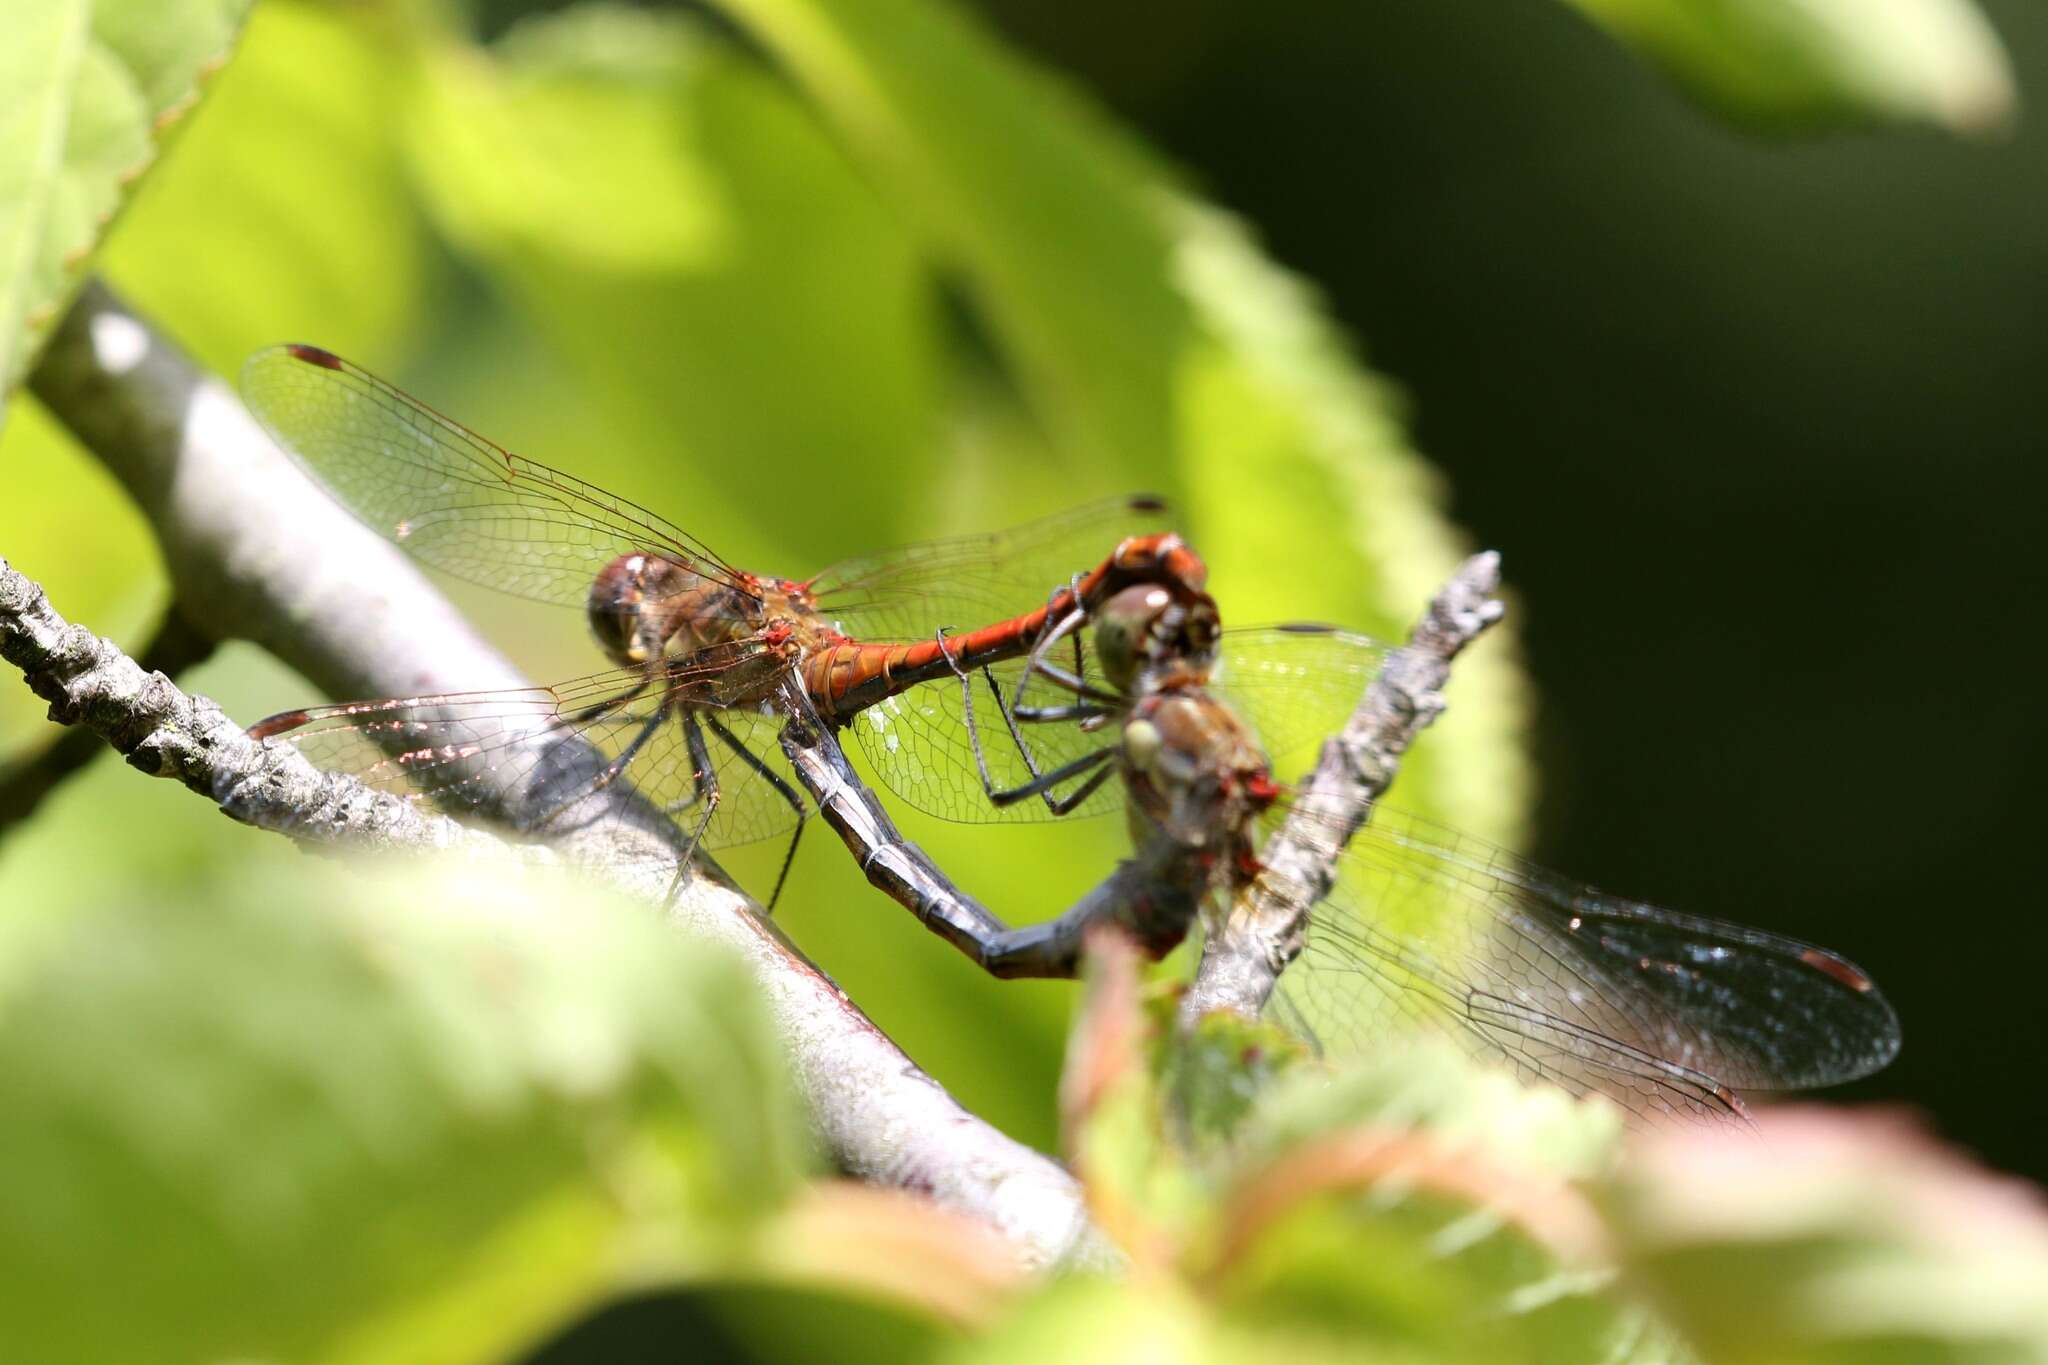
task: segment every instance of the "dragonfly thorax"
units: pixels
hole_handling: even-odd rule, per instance
[[[1219,848],[1245,838],[1256,817],[1277,795],[1264,753],[1228,708],[1197,687],[1151,694],[1139,700],[1123,729],[1121,751],[1134,811],[1177,842],[1188,848]]]

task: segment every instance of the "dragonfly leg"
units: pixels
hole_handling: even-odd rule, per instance
[[[593,774],[580,777],[568,793],[549,796],[531,821],[534,828],[543,828],[556,818],[617,780],[674,709],[665,698],[640,726],[625,747]],[[574,736],[573,726],[617,710],[631,696],[645,690],[645,682],[633,692],[609,700],[572,717],[570,725],[562,727],[569,736]]]
[[[764,780],[795,811],[797,823],[766,907],[772,914],[792,865],[808,814],[801,796],[794,787],[765,763],[714,716],[707,713],[704,718],[705,725],[750,769]]]
[[[1209,885],[1209,875],[1166,839],[1154,839],[1067,912],[1044,924],[1012,929],[952,883],[917,846],[902,838],[876,797],[863,786],[808,699],[799,689],[784,689],[789,717],[780,744],[823,816],[856,856],[867,878],[985,970],[998,977],[1071,977],[1078,968],[1087,927],[1098,922],[1116,923],[1134,935],[1149,954],[1161,957],[1183,938]],[[1089,756],[1100,765],[1109,753]]]
[[[594,704],[564,718],[570,725],[579,726],[622,708],[648,690],[655,676],[653,671],[643,673],[639,682],[630,690]]]
[[[941,649],[959,679],[962,690],[963,716],[985,794],[1000,807],[1035,794],[1042,796],[1053,815],[1065,815],[1101,785],[1106,770],[1068,798],[1057,797],[1051,788],[1100,761],[1100,755],[1088,756],[1049,775],[1041,772],[1031,748],[1017,724],[1020,719],[1035,723],[1059,720],[1080,720],[1107,712],[1086,702],[1059,708],[1032,708],[1021,714],[1005,701],[991,670],[981,670],[994,704],[1032,779],[1022,787],[1006,790],[998,788],[989,769],[978,726],[970,676],[944,649],[943,631],[940,635]]]
[[[862,784],[805,694],[793,687],[784,687],[789,717],[779,740],[800,781],[825,819],[856,857],[869,882],[911,911],[919,920],[980,965],[1007,959],[1013,952],[1013,930],[951,882],[919,847],[902,837],[876,796]]]
[[[1000,808],[1035,795],[1043,797],[1056,814],[1065,815],[1097,789],[1113,770],[1107,763],[1114,751],[1106,746],[1082,755],[1058,768],[1035,776],[1030,782],[1005,790],[990,790],[990,800]],[[1074,792],[1064,796],[1052,794],[1053,787],[1084,774],[1091,774],[1086,782]]]
[[[679,722],[684,731],[686,746],[693,766],[693,791],[690,797],[663,807],[664,815],[675,816],[701,804],[703,808],[680,859],[664,900],[665,905],[673,901],[694,859],[702,838],[720,802],[720,791],[715,767],[711,761],[699,722],[698,708],[686,706],[679,710]]]
[[[693,808],[701,802],[716,804],[717,779],[695,708],[685,708],[680,715],[687,749],[692,765],[693,792],[689,797],[670,802],[662,808],[663,814],[673,817]]]
[[[980,733],[970,674],[960,666],[951,651],[945,648],[945,631],[943,627],[937,636],[941,654],[959,680],[962,695],[963,717],[985,794],[993,798],[998,789],[988,764]],[[979,671],[990,690],[998,713],[1002,716],[1017,751],[1034,779],[1039,773],[1035,757],[1012,718],[1010,710],[1003,701],[1000,687],[989,669],[984,668]]]

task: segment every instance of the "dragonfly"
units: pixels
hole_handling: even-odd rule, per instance
[[[1390,652],[1373,638],[1320,625],[1221,630],[1212,601],[1135,584],[1111,596],[1091,617],[1092,657],[1081,671],[1051,662],[1052,633],[987,687],[1003,728],[978,744],[1030,748],[1039,734],[1055,734],[1060,761],[1037,760],[1032,780],[1007,788],[983,771],[984,820],[1060,813],[1076,796],[1110,793],[1126,807],[1136,855],[1101,889],[1037,932],[1046,958],[1071,971],[1090,923],[1117,921],[1156,958],[1171,950],[1205,914],[1214,925],[1231,904],[1263,896],[1308,909],[1306,948],[1280,976],[1267,1010],[1330,1055],[1360,1054],[1405,1031],[1448,1034],[1479,1056],[1577,1094],[1602,1093],[1634,1115],[1741,1116],[1743,1092],[1814,1088],[1856,1079],[1888,1065],[1901,1043],[1897,1016],[1867,973],[1837,953],[1792,938],[1603,893],[1484,842],[1381,805],[1357,831],[1321,819],[1273,774],[1273,760],[1335,732]],[[1308,888],[1261,860],[1263,842],[1289,817],[1335,873],[1322,888]]]
[[[849,768],[833,737],[857,715],[877,714],[858,734],[875,763],[896,785],[967,763],[968,744],[950,697],[953,677],[1030,651],[1052,622],[1086,615],[1112,592],[1147,581],[1180,598],[1202,592],[1207,567],[1165,523],[1166,503],[1148,494],[1106,500],[1004,532],[930,542],[841,563],[800,581],[739,570],[674,523],[585,481],[499,446],[328,350],[289,344],[256,353],[242,372],[244,400],[270,433],[360,519],[428,566],[508,593],[581,611],[610,668],[551,686],[343,702],[284,711],[250,726],[252,736],[288,740],[318,765],[451,810],[509,808],[536,834],[565,827],[623,778],[659,811],[690,826],[684,856],[803,829],[806,774],[826,773],[809,793],[836,828],[856,830],[868,877],[974,954],[1007,930],[898,834]],[[978,619],[992,623],[960,633],[939,626]],[[783,733],[795,713],[807,723],[794,737]]]

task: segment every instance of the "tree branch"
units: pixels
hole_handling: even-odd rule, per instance
[[[1195,980],[1179,1006],[1183,1027],[1220,1008],[1254,1017],[1262,1010],[1281,972],[1302,951],[1312,909],[1332,888],[1336,858],[1395,779],[1402,754],[1445,707],[1442,694],[1454,657],[1503,615],[1503,604],[1494,597],[1499,581],[1499,555],[1486,551],[1467,560],[1430,604],[1406,645],[1392,652],[1341,733],[1327,743],[1280,830],[1260,850],[1263,873],[1232,908],[1223,928],[1208,941]]]
[[[157,529],[182,609],[208,634],[258,643],[336,697],[373,697],[526,685],[514,667],[478,636],[402,554],[329,500],[269,440],[223,384],[201,373],[170,343],[95,281],[76,300],[31,380],[33,391],[121,480]],[[1055,1163],[1001,1134],[959,1106],[761,916],[760,909],[717,875],[691,877],[669,908],[688,928],[735,947],[752,963],[788,1047],[797,1081],[825,1146],[850,1174],[917,1191],[993,1222],[1032,1264],[1108,1255],[1086,1218],[1076,1182]],[[0,564],[0,647],[52,704],[52,718],[88,725],[143,769],[215,796],[235,816],[315,841],[508,851],[503,841],[311,767],[289,746],[253,742],[210,701],[186,696],[161,675],[148,675],[110,643],[61,621],[37,586]],[[568,857],[599,862],[610,880],[660,904],[675,869],[675,833],[667,821],[653,822],[622,782],[602,813],[569,836]],[[545,859],[545,851],[522,846],[517,856]]]
[[[100,741],[91,731],[81,728],[63,729],[56,741],[0,773],[0,833],[29,819],[48,795],[101,752]],[[208,659],[216,648],[215,642],[192,626],[173,604],[166,612],[156,634],[144,650],[139,664],[144,671],[175,675]]]

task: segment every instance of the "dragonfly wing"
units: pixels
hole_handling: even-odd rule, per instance
[[[1292,624],[1224,630],[1218,663],[1208,687],[1252,728],[1278,776],[1293,778],[1311,762],[1317,745],[1341,731],[1394,647],[1364,635],[1323,625]]]
[[[1896,1016],[1866,974],[1835,954],[1798,941],[1714,920],[1677,914],[1592,891],[1472,838],[1382,808],[1342,856],[1337,889],[1312,911],[1308,947],[1279,983],[1283,1000],[1332,1051],[1358,1051],[1407,1025],[1447,1029],[1484,1053],[1578,1093],[1602,1092],[1635,1112],[1714,1113],[1740,1108],[1731,1091],[1812,1087],[1854,1079],[1884,1066],[1899,1046]]]
[[[958,634],[1027,613],[1043,605],[1054,592],[1102,563],[1125,537],[1167,530],[1173,517],[1166,503],[1155,495],[1139,494],[1101,500],[1004,531],[932,541],[841,562],[810,580],[820,611],[849,636],[877,642],[926,641],[943,625]]]
[[[513,454],[348,362],[311,346],[271,347],[252,356],[241,375],[244,400],[268,431],[360,519],[434,569],[519,596],[581,609],[600,570],[623,554],[654,553],[720,582],[739,584],[740,577],[694,538],[657,516],[568,474]]]
[[[789,832],[805,813],[776,742],[781,719],[752,710],[663,705],[654,689],[633,690],[645,675],[623,670],[557,686],[336,704],[292,713],[260,723],[253,731],[290,742],[320,768],[349,774],[380,790],[427,802],[454,815],[512,813],[520,831],[540,836],[569,832],[578,819],[603,812],[587,801],[614,782],[629,782],[640,797],[677,823],[685,836],[694,833],[714,789],[704,846],[728,847]]]
[[[970,823],[1029,822],[1094,815],[1121,808],[1124,790],[1113,769],[1114,757],[1053,787],[1054,796],[1071,796],[1105,766],[1112,770],[1072,809],[1057,812],[1036,794],[1000,807],[990,799],[976,757],[976,737],[996,791],[1016,789],[1115,745],[1114,727],[1088,732],[1073,720],[1007,725],[996,695],[1009,699],[1023,670],[1022,661],[1010,661],[971,673],[965,691],[957,677],[926,682],[856,713],[846,724],[882,782],[912,807],[944,819]],[[1027,704],[1061,705],[1074,699],[1045,687],[1026,692]]]

